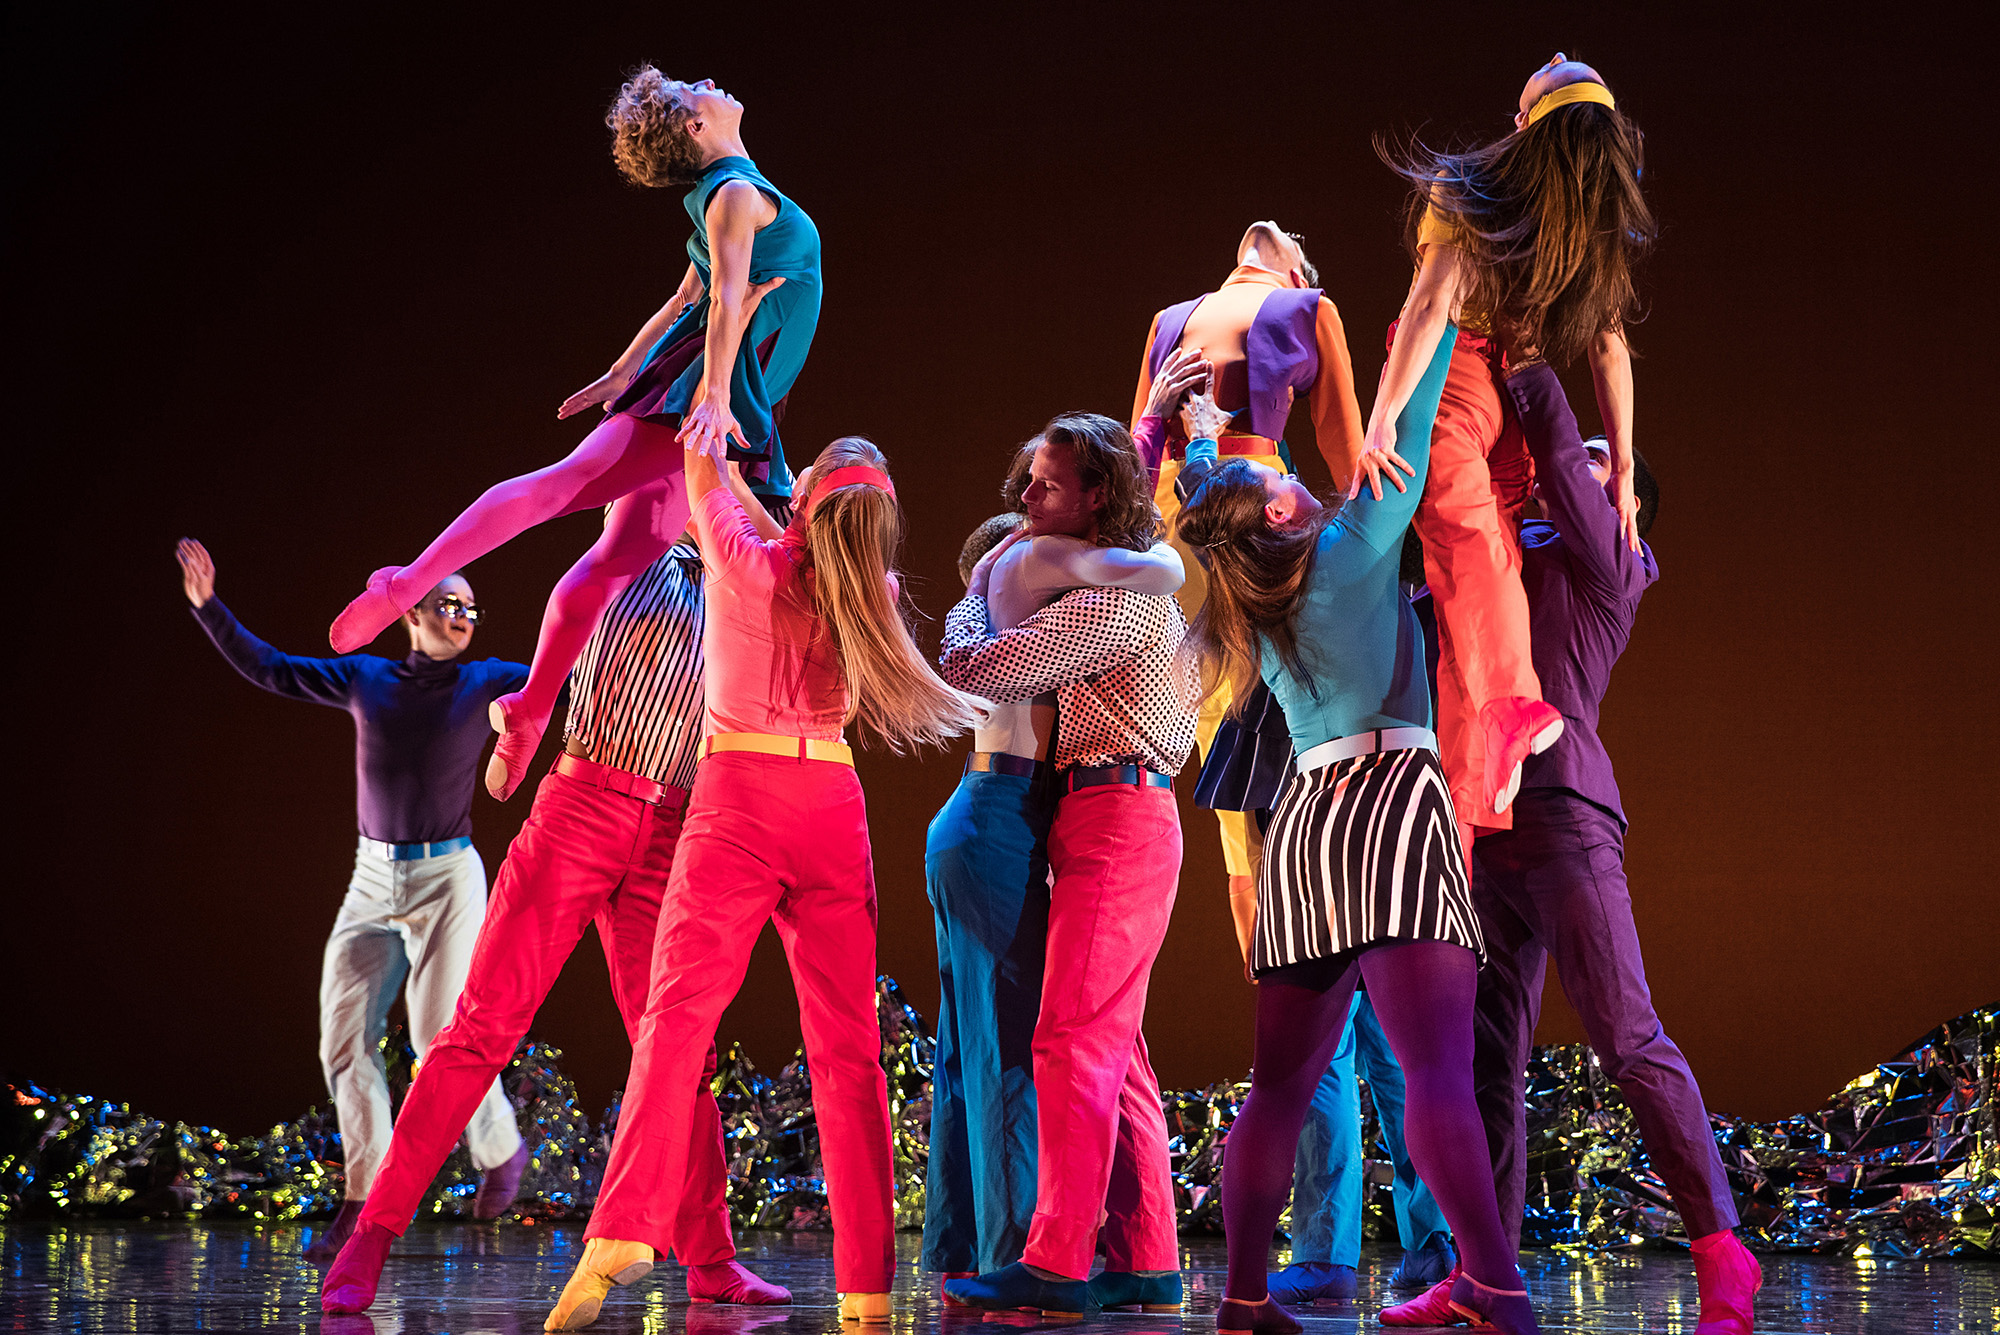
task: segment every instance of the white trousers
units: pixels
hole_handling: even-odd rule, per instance
[[[411,1042],[420,1059],[438,1030],[450,1019],[466,976],[486,906],[487,882],[482,860],[472,846],[440,856],[396,863],[360,847],[355,870],[325,950],[320,993],[320,1059],[336,1110],[345,1156],[345,1193],[348,1200],[365,1199],[391,1139],[391,1102],[379,1045],[386,1032],[388,1014],[399,989],[405,994]],[[465,1134],[474,1165],[483,1171],[507,1162],[522,1146],[512,1106],[495,1081],[472,1118]]]

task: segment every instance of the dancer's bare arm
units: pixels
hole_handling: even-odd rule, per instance
[[[1406,490],[1405,483],[1390,470],[1390,465],[1413,477],[1415,470],[1396,452],[1395,423],[1428,366],[1450,319],[1461,300],[1466,272],[1462,253],[1456,245],[1434,241],[1425,247],[1418,275],[1401,313],[1397,333],[1370,415],[1361,453],[1349,486],[1349,495],[1356,494],[1365,477],[1375,500],[1383,497],[1382,480],[1385,474],[1398,491]]]
[[[1638,503],[1634,492],[1633,417],[1634,385],[1629,350],[1622,330],[1602,332],[1592,343],[1589,354],[1595,392],[1606,436],[1611,448],[1613,475],[1617,483],[1616,504],[1625,538],[1631,551],[1639,551],[1640,543],[1637,527]]]
[[[666,303],[646,323],[625,350],[606,373],[565,400],[558,410],[558,418],[566,418],[589,408],[613,401],[627,388],[643,364],[647,353],[689,304],[699,299],[703,290],[697,271],[691,262],[680,285]]]
[[[776,219],[776,209],[757,187],[745,181],[730,181],[714,193],[708,207],[712,283],[702,379],[695,404],[684,417],[679,438],[692,448],[711,435],[725,441],[732,437],[742,443],[741,429],[731,411],[730,384],[747,317],[750,260],[756,231]]]
[[[744,477],[739,462],[728,461],[723,475],[725,484],[743,507],[758,535],[767,541],[775,541],[783,536],[784,530],[752,490]]]

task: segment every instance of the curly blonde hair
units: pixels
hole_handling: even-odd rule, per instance
[[[699,177],[701,152],[688,128],[693,106],[682,88],[666,78],[659,70],[649,64],[640,66],[621,87],[605,118],[614,135],[612,153],[618,171],[629,181],[644,187],[661,187],[693,184]]]

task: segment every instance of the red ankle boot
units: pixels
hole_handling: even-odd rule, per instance
[[[1695,1335],[1750,1335],[1754,1327],[1754,1297],[1762,1282],[1761,1266],[1731,1231],[1724,1230],[1692,1242],[1700,1299],[1700,1318]]]
[[[350,1314],[364,1312],[374,1301],[382,1269],[395,1235],[381,1225],[363,1222],[353,1233],[325,1275],[322,1286],[322,1311],[327,1314]]]
[[[1489,805],[1496,813],[1507,810],[1518,791],[1522,776],[1522,764],[1529,755],[1544,752],[1559,739],[1566,723],[1559,711],[1544,702],[1525,697],[1507,697],[1489,702],[1479,713],[1485,749],[1485,790]]]
[[[1382,1309],[1378,1316],[1379,1323],[1386,1326],[1421,1327],[1436,1327],[1466,1324],[1466,1318],[1454,1309],[1451,1302],[1453,1288],[1462,1273],[1455,1265],[1446,1277],[1412,1300]]]
[[[407,607],[400,605],[390,590],[394,579],[403,567],[384,567],[372,573],[363,594],[351,601],[330,626],[329,642],[336,653],[344,655],[360,651],[398,620]]]
[[[1489,1287],[1461,1272],[1453,1288],[1449,1304],[1461,1318],[1478,1329],[1491,1329],[1507,1335],[1540,1335],[1539,1327],[1526,1290],[1503,1290]]]
[[[489,759],[485,779],[489,792],[498,800],[504,801],[511,797],[523,780],[541,740],[548,719],[535,720],[528,717],[521,692],[515,692],[498,697],[489,705],[489,717],[492,727],[500,736]]]

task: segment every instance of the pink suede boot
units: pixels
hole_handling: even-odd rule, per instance
[[[350,1314],[365,1311],[374,1301],[383,1265],[396,1236],[379,1224],[362,1223],[349,1239],[324,1277],[322,1287],[322,1311],[327,1314]]]
[[[1504,1335],[1541,1335],[1526,1289],[1506,1290],[1492,1288],[1480,1283],[1461,1271],[1453,1287],[1449,1305],[1458,1316],[1476,1329],[1500,1331]]]
[[[489,792],[498,800],[504,801],[511,797],[525,777],[547,724],[547,719],[535,720],[529,718],[523,706],[523,693],[516,692],[497,697],[489,707],[489,719],[499,738],[489,759],[485,779]]]
[[[1268,1295],[1261,1302],[1225,1297],[1217,1308],[1216,1319],[1217,1331],[1238,1332],[1253,1332],[1257,1335],[1299,1335],[1303,1327],[1286,1309]]]
[[[391,593],[391,583],[403,568],[394,566],[377,569],[368,579],[365,592],[350,602],[332,623],[329,633],[330,644],[337,654],[355,653],[364,648],[399,619],[407,609]]]
[[[1516,797],[1522,777],[1522,764],[1529,755],[1544,752],[1560,738],[1565,725],[1560,711],[1542,701],[1516,696],[1490,701],[1479,713],[1485,748],[1485,788],[1489,804],[1496,813],[1505,811]]]
[[[764,1280],[734,1260],[689,1267],[686,1278],[689,1302],[704,1304],[779,1305],[791,1302],[790,1290]]]
[[[1454,1287],[1462,1272],[1455,1266],[1447,1276],[1414,1299],[1382,1309],[1377,1321],[1384,1326],[1434,1327],[1466,1324],[1467,1318],[1453,1308],[1451,1298]]]
[[[1700,1299],[1700,1318],[1695,1335],[1750,1335],[1754,1327],[1754,1296],[1762,1284],[1761,1266],[1731,1231],[1723,1230],[1692,1242]]]

